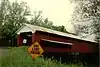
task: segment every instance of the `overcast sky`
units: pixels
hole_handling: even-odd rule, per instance
[[[74,5],[69,2],[71,1],[67,0],[17,0],[19,1],[23,1],[27,2],[27,3],[29,6],[31,10],[31,11],[42,10],[43,12],[43,17],[46,18],[48,17],[49,20],[53,22],[54,25],[64,25],[69,32],[71,32],[73,28],[71,24],[70,23],[71,16],[73,12],[74,8]],[[11,0],[9,1],[13,1],[15,0]]]

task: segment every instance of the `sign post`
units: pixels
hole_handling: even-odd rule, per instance
[[[36,42],[32,44],[28,49],[28,51],[31,55],[33,59],[34,59],[39,56],[44,52],[42,48],[38,42]]]

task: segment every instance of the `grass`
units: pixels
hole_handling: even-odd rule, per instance
[[[24,46],[20,47],[14,47],[9,49],[9,52],[7,56],[1,56],[0,59],[0,67],[86,67],[82,64],[66,64],[59,62],[57,62],[56,60],[46,59],[42,58],[44,57],[37,57],[34,61],[32,58],[29,54],[27,50],[28,47]]]

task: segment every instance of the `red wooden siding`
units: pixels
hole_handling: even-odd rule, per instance
[[[34,43],[35,39],[35,35],[36,34],[32,33],[32,43]]]
[[[54,34],[50,34],[45,32],[37,31],[35,34],[35,41],[41,42],[40,41],[42,40],[40,39],[45,39],[57,41],[64,42],[73,43],[73,44],[72,48],[68,50],[66,47],[66,49],[60,48],[55,48],[47,47],[43,47],[44,50],[49,52],[53,51],[54,52],[60,52],[58,51],[65,52],[76,52],[89,53],[96,51],[96,49],[94,49],[94,45],[96,44],[88,42],[75,39],[66,37],[59,36]],[[41,43],[41,47],[42,45],[44,43]],[[63,46],[63,45],[62,44],[62,46]]]
[[[21,46],[23,41],[23,39],[21,35],[19,34],[17,37],[17,42],[18,46]]]
[[[36,33],[32,33],[32,43],[36,42],[37,41],[38,41],[46,53],[47,52],[75,52],[86,53],[90,53],[98,51],[98,49],[97,47],[96,49],[97,45],[98,44],[90,42],[76,39],[62,36],[57,35],[45,32],[39,31],[34,32]],[[47,45],[41,40],[43,39],[55,41],[63,42],[68,43],[72,43],[73,44],[71,48],[64,48],[60,47],[62,48],[54,47],[49,47],[43,46],[44,44]],[[23,39],[21,35],[18,35],[17,42],[17,43],[20,47],[23,43]],[[66,44],[61,44],[63,46]]]

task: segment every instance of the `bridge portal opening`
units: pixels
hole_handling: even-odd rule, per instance
[[[20,37],[21,36],[23,41],[22,41],[25,46],[33,44],[32,43],[32,32],[22,32],[24,33],[20,33]]]

